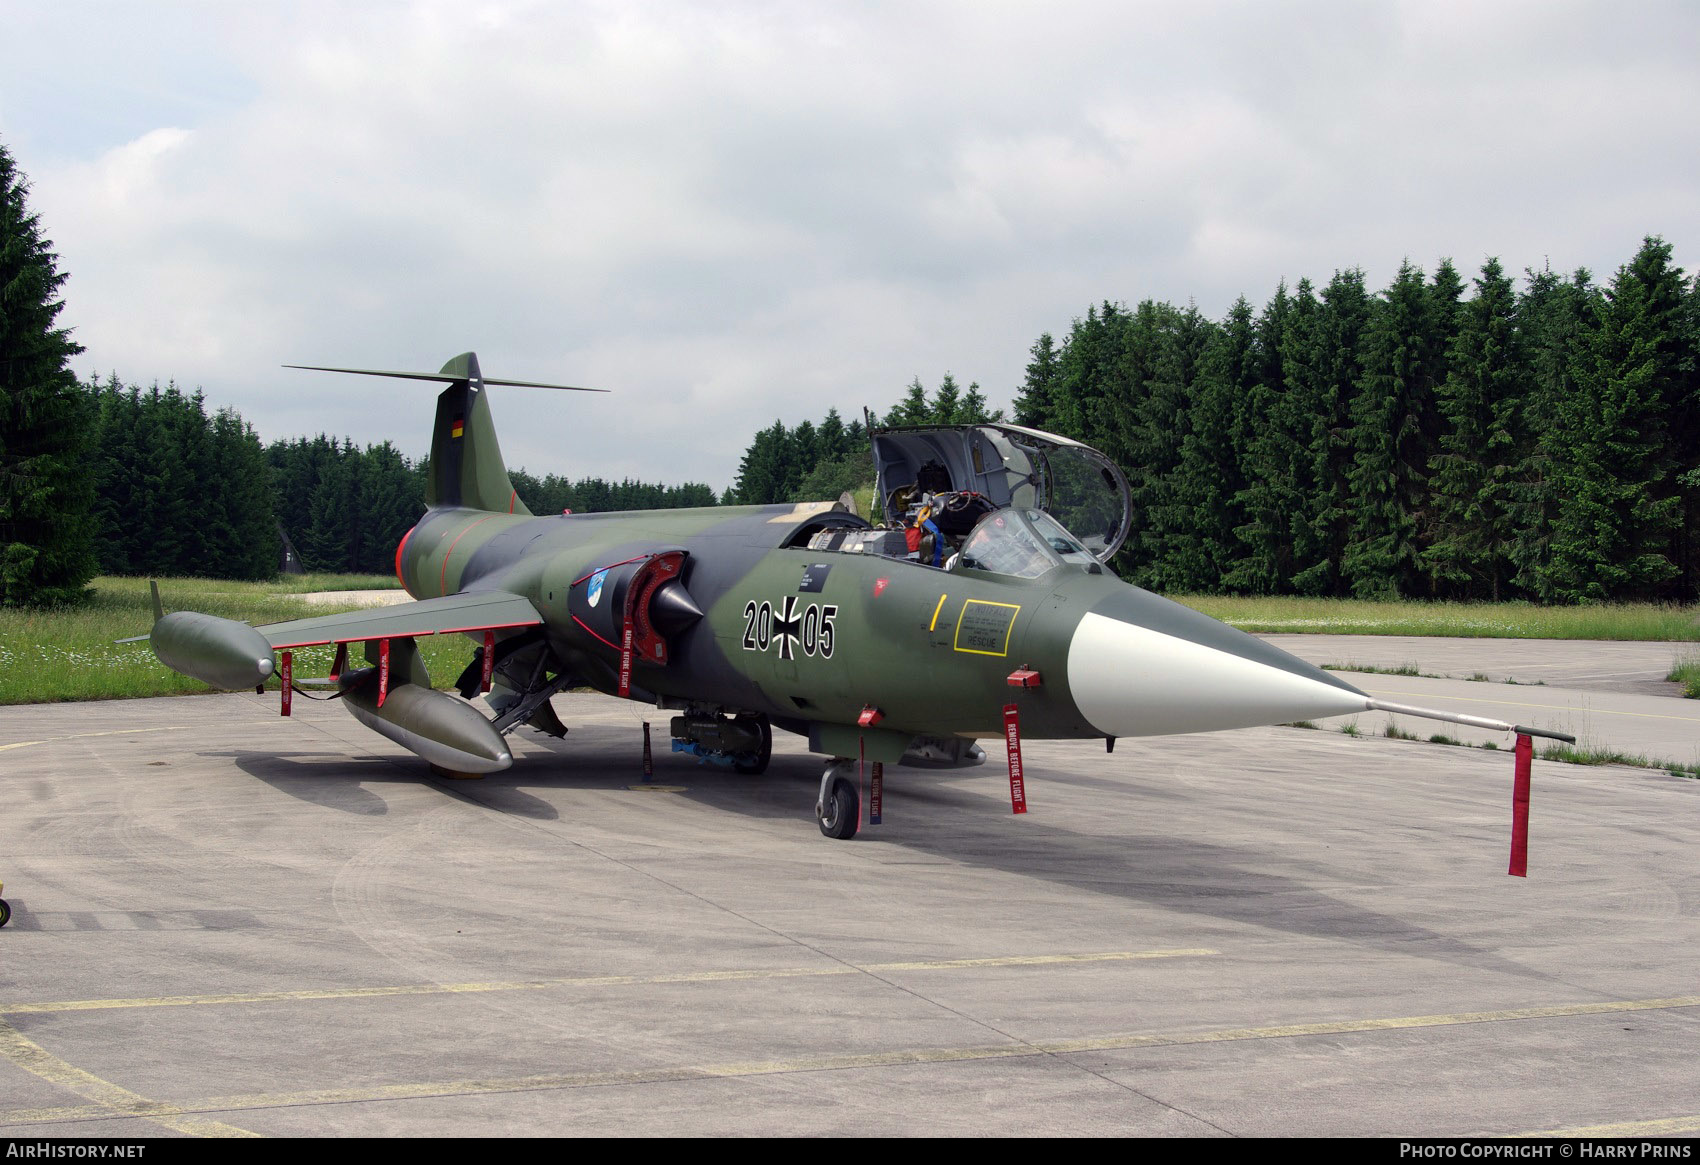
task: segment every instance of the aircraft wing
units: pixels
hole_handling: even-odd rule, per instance
[[[436,634],[532,626],[544,621],[530,601],[519,595],[500,591],[462,594],[265,625],[254,629],[276,650],[333,643],[413,637]]]

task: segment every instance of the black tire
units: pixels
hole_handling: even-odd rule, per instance
[[[821,832],[826,836],[841,840],[851,839],[858,832],[860,815],[860,796],[855,784],[846,778],[840,777],[833,781],[830,792],[823,805],[823,815],[818,819]]]
[[[771,723],[766,715],[750,717],[738,717],[738,721],[753,721],[761,742],[758,751],[754,754],[737,754],[738,756],[752,758],[747,760],[734,760],[734,770],[740,774],[753,775],[763,773],[769,766],[772,750],[772,732]]]
[[[11,909],[7,903],[2,899],[0,899],[0,927],[4,927],[9,922],[11,915]]]

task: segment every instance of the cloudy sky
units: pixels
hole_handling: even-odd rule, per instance
[[[77,371],[203,387],[212,406],[235,405],[268,439],[323,430],[424,452],[432,408],[424,387],[279,370],[284,362],[432,370],[458,351],[476,349],[488,375],[606,386],[610,397],[500,389],[493,402],[509,462],[533,470],[727,485],[754,429],[894,403],[912,376],[934,385],[947,369],[1007,404],[1033,343],[1103,299],[1191,301],[1218,318],[1240,293],[1261,304],[1278,283],[1358,265],[1379,288],[1406,256],[1427,268],[1448,255],[1469,273],[1491,254],[1511,268],[1587,266],[1607,278],[1648,233],[1664,234],[1690,271],[1700,255],[1700,4],[1674,3],[1180,3],[639,3],[211,3],[0,0],[0,136],[32,182],[32,202],[68,273],[63,318],[86,348]]]

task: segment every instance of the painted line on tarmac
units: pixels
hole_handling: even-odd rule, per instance
[[[190,726],[166,726],[160,727],[117,730],[71,734],[39,740],[23,741],[0,746],[0,752],[67,740],[118,735],[130,735],[181,730],[186,730]]]
[[[1645,1136],[1668,1136],[1700,1132],[1700,1115],[1631,1122],[1596,1125],[1514,1134],[1519,1137],[1542,1138],[1607,1138]]]
[[[583,1073],[409,1083],[297,1092],[210,1097],[156,1108],[170,1116],[186,1112],[219,1113],[302,1106],[364,1103],[534,1091],[551,1091],[625,1085],[1035,1057],[1094,1051],[1120,1050],[1450,1026],[1700,1006],[1700,996],[1573,1004],[1517,1009],[1217,1030],[1034,1041],[1001,1045],[907,1049],[888,1052],[765,1061],[749,1061]],[[59,1108],[0,1112],[0,1126],[86,1119],[103,1115],[99,1110]]]
[[[0,1016],[102,1010],[351,999],[384,997],[539,990],[566,987],[596,987],[819,977],[896,972],[1095,963],[1220,955],[1218,950],[1202,948],[1020,956],[812,967],[681,972],[647,976],[625,975],[565,977],[524,981],[499,981],[337,988],[170,997],[101,999],[0,1004]]]
[[[1548,712],[1593,715],[1608,715],[1671,720],[1689,723],[1700,723],[1700,717],[1645,713],[1559,704],[1544,704],[1435,694],[1420,690],[1402,689],[1381,689],[1365,688],[1366,692],[1376,695],[1394,695],[1408,698],[1420,696],[1424,699],[1536,709]]]
[[[76,1067],[49,1052],[23,1035],[0,1018],[0,1058],[50,1083],[97,1102],[98,1108],[76,1110],[102,1117],[139,1117],[153,1121],[171,1130],[200,1137],[255,1137],[259,1134],[199,1117],[172,1106],[163,1105]],[[0,1123],[10,1118],[8,1114],[0,1117]]]

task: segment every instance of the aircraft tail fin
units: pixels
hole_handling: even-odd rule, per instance
[[[286,367],[430,381],[448,384],[439,396],[431,450],[430,470],[426,485],[426,500],[429,507],[465,507],[500,513],[531,514],[517,496],[503,462],[487,399],[487,385],[502,385],[602,392],[608,390],[520,381],[483,378],[476,355],[470,352],[452,358],[436,374],[313,366],[290,365]]]
[[[430,507],[460,506],[496,512],[530,515],[529,509],[518,498],[505,468],[476,355],[468,352],[449,360],[441,373],[457,377],[438,397],[425,499]]]

